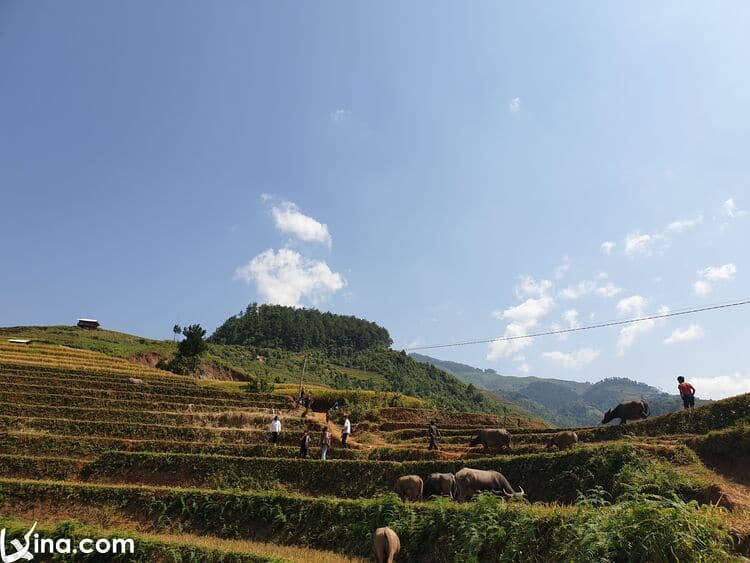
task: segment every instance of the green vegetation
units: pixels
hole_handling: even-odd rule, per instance
[[[731,561],[750,553],[749,490],[744,486],[750,440],[750,395],[628,425],[577,429],[581,442],[570,450],[543,449],[552,429],[526,417],[500,412],[463,412],[476,394],[491,404],[494,399],[398,352],[380,349],[349,352],[309,351],[305,386],[321,411],[337,400],[356,415],[350,450],[340,448],[339,410],[329,424],[335,439],[329,461],[320,461],[316,438],[326,418],[318,411],[303,418],[288,396],[297,394],[302,353],[210,343],[203,363],[219,358],[251,379],[281,378],[274,394],[258,392],[253,381],[216,381],[180,376],[149,367],[155,354],[122,357],[38,342],[23,347],[0,342],[0,511],[15,535],[34,521],[66,536],[98,528],[101,536],[135,537],[139,549],[134,561],[263,561],[280,559],[326,563],[370,554],[373,529],[387,524],[401,536],[400,562],[517,561]],[[398,476],[458,471],[462,467],[501,470],[514,487],[523,487],[527,498],[509,500],[486,493],[461,504],[442,498],[404,504],[390,492]],[[514,435],[514,448],[503,453],[468,445],[470,435],[484,427],[508,427]],[[425,430],[430,419],[436,419],[443,433],[440,452],[427,450]],[[269,445],[268,424],[274,413],[281,416],[283,428],[278,446]],[[304,428],[312,432],[311,459],[299,459],[298,440]],[[114,337],[107,345],[134,352],[140,345],[136,337]],[[337,376],[359,383],[359,388],[335,389],[319,382]],[[424,399],[393,390],[394,385],[410,390],[416,380]],[[82,331],[74,336],[79,345],[93,342]],[[449,393],[458,394],[458,402],[445,409]]]
[[[351,316],[345,316],[309,309],[272,305],[260,305],[253,303],[241,314],[231,317],[215,331],[210,340],[219,344],[237,344],[256,347],[275,348],[298,352],[309,349],[324,350],[330,353],[335,351],[347,353],[356,352],[372,348],[388,348],[392,343],[388,330],[374,323]]]
[[[628,445],[608,445],[591,448],[580,448],[567,452],[504,456],[468,460],[440,461],[408,461],[334,460],[330,461],[264,458],[247,458],[209,455],[107,452],[83,469],[83,478],[97,481],[127,483],[133,482],[226,489],[273,489],[280,483],[285,489],[315,496],[333,495],[344,498],[370,497],[390,492],[396,480],[402,475],[415,474],[425,477],[431,473],[454,473],[463,467],[495,470],[502,469],[504,475],[515,485],[522,485],[530,501],[572,503],[579,492],[598,486],[613,496],[618,496],[637,483],[645,490],[663,495],[672,494],[686,500],[706,498],[705,483],[692,479],[686,474],[678,474],[659,459],[680,460],[669,450],[648,452]]]
[[[644,399],[648,401],[653,417],[678,411],[683,407],[679,396],[667,394],[657,388],[626,378],[608,378],[595,383],[570,381],[529,376],[525,377],[503,376],[490,369],[483,370],[459,363],[441,360],[418,354],[410,354],[417,361],[433,365],[456,376],[463,381],[497,393],[528,411],[549,422],[562,427],[596,425],[602,420],[604,412],[623,401]],[[697,399],[696,406],[711,402]]]
[[[201,364],[202,358],[208,350],[208,346],[205,340],[206,332],[199,324],[194,324],[179,330],[184,337],[178,344],[178,350],[176,355],[168,362],[161,362],[157,365],[175,373],[182,374],[193,374],[197,372]],[[181,328],[175,325],[174,329]]]
[[[134,541],[135,550],[133,554],[127,553],[109,554],[105,556],[94,553],[86,555],[82,553],[71,555],[47,555],[47,560],[84,562],[103,561],[135,563],[150,563],[156,561],[192,561],[204,563],[282,563],[285,559],[205,546],[179,543],[169,539],[151,535],[134,534],[129,531],[104,531],[95,527],[84,526],[74,520],[65,520],[55,527],[37,526],[36,531],[41,537],[50,538],[56,541],[60,539],[70,539],[73,547],[83,538],[111,539],[128,537]],[[32,523],[0,518],[0,526],[7,529],[7,542],[16,539],[23,541],[23,536],[31,527]]]
[[[477,502],[460,505],[446,502],[404,504],[391,495],[374,500],[315,499],[282,493],[240,493],[143,487],[123,487],[9,480],[0,480],[0,492],[6,505],[22,506],[26,503],[41,502],[59,509],[80,504],[121,511],[142,525],[147,525],[158,531],[179,528],[182,533],[212,534],[219,537],[268,540],[334,550],[366,557],[370,552],[372,530],[388,524],[399,534],[403,546],[399,561],[476,561],[563,560],[567,561],[620,560],[626,553],[631,561],[733,561],[731,540],[719,509],[660,497],[634,495],[625,502],[610,506],[548,507],[506,502],[484,494]]]

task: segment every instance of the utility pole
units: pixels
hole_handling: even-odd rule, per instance
[[[301,373],[300,385],[299,392],[299,396],[301,399],[303,387],[303,383],[306,366],[307,360],[307,352],[305,351],[302,370]]]

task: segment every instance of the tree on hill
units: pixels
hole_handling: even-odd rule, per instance
[[[179,324],[175,324],[173,328],[174,337],[173,340],[176,341],[177,335],[182,334],[182,329]]]
[[[208,345],[205,339],[206,331],[198,324],[193,324],[183,329],[182,332],[184,339],[178,343],[178,351],[174,358],[165,366],[174,373],[185,374],[195,373],[200,366],[202,356],[207,352]]]
[[[290,351],[299,351],[311,349],[323,350],[327,352],[342,351],[356,352],[373,348],[387,349],[392,343],[388,330],[374,323],[351,316],[338,315],[317,310],[274,305],[260,305],[253,303],[242,313],[226,320],[214,333],[208,341],[218,344],[237,344],[247,346],[278,348]]]

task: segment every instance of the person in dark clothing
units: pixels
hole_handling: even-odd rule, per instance
[[[439,450],[439,442],[441,435],[435,420],[432,420],[428,428],[428,435],[429,441],[428,450]]]
[[[680,376],[677,378],[678,384],[678,389],[683,402],[684,409],[690,409],[694,408],[695,404],[695,389],[690,383],[686,382],[684,376]]]
[[[302,417],[306,417],[312,405],[313,401],[312,397],[309,393],[305,395],[304,402],[305,411],[303,412]]]
[[[310,437],[308,431],[305,431],[303,436],[300,442],[300,458],[307,458],[309,454]]]

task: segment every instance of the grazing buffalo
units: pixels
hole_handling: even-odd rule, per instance
[[[470,441],[470,446],[482,445],[486,448],[497,449],[504,448],[511,449],[512,443],[511,445],[512,438],[510,433],[504,429],[489,429],[487,430],[480,430],[477,436]]]
[[[546,449],[551,449],[554,445],[560,450],[571,448],[578,442],[578,437],[576,433],[572,431],[564,431],[555,434],[550,437],[547,444]]]
[[[373,541],[373,548],[375,556],[376,563],[393,563],[400,550],[400,541],[397,535],[391,528],[386,527],[382,527],[375,530]]]
[[[410,501],[416,501],[421,500],[423,492],[423,481],[421,477],[417,475],[407,475],[399,478],[395,485],[394,490],[403,500]]]
[[[650,414],[650,410],[649,406],[645,400],[637,400],[620,403],[615,409],[611,409],[606,412],[601,424],[605,424],[616,418],[620,418],[620,424],[625,424],[627,420],[635,420],[646,419]]]
[[[428,476],[424,482],[423,495],[425,499],[433,495],[437,496],[442,495],[446,495],[453,499],[453,492],[455,485],[455,476],[450,473],[433,473]]]
[[[469,500],[477,493],[483,491],[502,491],[506,496],[511,497],[523,496],[525,493],[521,487],[517,493],[513,488],[505,477],[500,473],[496,471],[472,469],[473,468],[464,468],[455,474],[455,492],[454,496],[455,500],[461,502]]]

